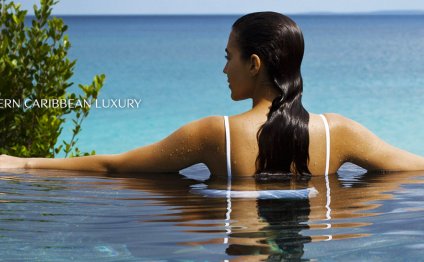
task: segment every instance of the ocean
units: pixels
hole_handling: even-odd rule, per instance
[[[97,154],[119,153],[160,140],[188,122],[211,115],[232,115],[248,110],[251,106],[251,100],[236,102],[231,100],[225,76],[222,71],[225,64],[224,51],[232,24],[239,16],[64,16],[64,22],[69,25],[68,33],[71,44],[70,57],[77,60],[73,82],[77,84],[90,84],[94,75],[102,73],[106,74],[106,82],[100,94],[100,99],[136,99],[141,101],[139,108],[94,108],[83,124],[78,145],[84,151],[96,150]],[[303,30],[305,41],[305,52],[302,70],[304,81],[304,104],[307,110],[314,113],[332,112],[341,114],[357,121],[391,144],[418,154],[424,154],[424,132],[420,131],[424,126],[424,62],[424,16],[420,15],[293,15],[292,17]],[[61,139],[67,139],[72,135],[69,128],[64,130]]]

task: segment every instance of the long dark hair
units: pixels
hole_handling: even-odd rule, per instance
[[[309,156],[308,152],[309,144],[309,115],[301,103],[303,84],[301,73],[301,64],[304,52],[304,42],[302,32],[295,22],[286,16],[273,12],[258,12],[246,15],[238,19],[233,25],[233,30],[243,59],[250,59],[251,54],[256,54],[264,64],[268,74],[269,79],[274,87],[278,90],[279,94],[273,101],[265,123],[261,126],[257,134],[259,152],[256,161],[256,174],[279,173],[310,173],[308,167]]]

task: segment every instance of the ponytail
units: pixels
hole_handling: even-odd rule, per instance
[[[304,43],[301,31],[297,25],[289,18],[281,14],[272,12],[260,12],[246,15],[238,19],[233,26],[233,30],[236,34],[239,46],[243,57],[247,59],[253,54],[258,55],[265,65],[269,79],[279,92],[278,96],[274,98],[265,122],[258,131],[257,136],[259,150],[256,162],[256,174],[281,173],[310,173],[308,167],[309,156],[308,152],[309,146],[309,115],[303,106],[301,101],[303,89],[303,82],[300,69],[304,51]]]
[[[267,121],[261,126],[257,134],[257,138],[259,147],[259,152],[256,161],[256,173],[278,173],[276,172],[288,173],[292,172],[297,173],[310,173],[307,165],[309,158],[308,150],[309,146],[309,132],[308,128],[309,120],[309,115],[302,105],[301,101],[302,79],[300,72],[287,85],[288,89],[282,88],[282,93],[274,99],[267,117]],[[300,92],[293,92],[293,90],[300,90]]]

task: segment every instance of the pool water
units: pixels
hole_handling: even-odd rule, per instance
[[[278,261],[285,260],[300,261],[420,261],[424,256],[424,187],[424,172],[407,172],[380,174],[365,173],[363,169],[347,163],[337,174],[327,177],[314,177],[305,182],[292,182],[276,184],[255,184],[252,178],[233,179],[233,190],[300,190],[306,188],[315,188],[318,194],[305,199],[266,199],[215,197],[205,196],[192,190],[203,183],[210,189],[226,189],[226,178],[209,179],[209,171],[202,165],[197,165],[178,174],[112,174],[35,170],[1,170],[0,175],[0,261],[225,261]]]

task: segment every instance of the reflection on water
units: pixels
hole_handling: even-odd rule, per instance
[[[186,260],[217,261],[221,260],[246,261],[322,260],[328,261],[376,259],[388,261],[420,260],[424,254],[422,236],[424,232],[423,184],[424,172],[411,172],[380,174],[371,174],[351,165],[346,165],[338,174],[327,177],[312,177],[309,181],[265,184],[258,184],[251,178],[233,179],[232,189],[236,191],[257,190],[300,190],[313,187],[317,192],[315,197],[292,199],[271,199],[208,197],[191,191],[202,182],[209,189],[226,190],[228,181],[224,176],[208,180],[208,174],[203,166],[197,166],[183,171],[183,176],[176,174],[153,174],[121,176],[108,174],[54,171],[0,171],[0,252],[4,260],[28,260],[57,261],[73,259],[79,261],[147,261],[158,260],[165,261]]]

